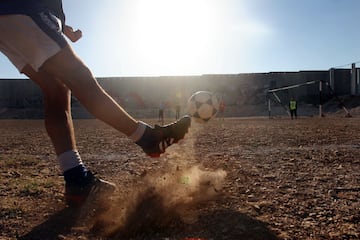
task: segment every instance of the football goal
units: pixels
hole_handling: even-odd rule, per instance
[[[267,95],[268,106],[268,110],[269,118],[271,118],[271,103],[273,102],[280,105],[289,116],[290,116],[290,110],[288,105],[287,103],[289,102],[284,103],[283,98],[285,97],[281,97],[281,93],[288,90],[303,87],[309,85],[314,85],[318,84],[318,101],[319,111],[318,115],[319,117],[323,117],[324,116],[323,111],[323,92],[324,84],[328,90],[331,96],[335,98],[345,112],[347,117],[351,117],[350,113],[347,109],[344,104],[341,100],[335,93],[328,82],[320,80],[313,80],[315,81],[310,81],[293,85],[280,87],[279,88],[269,89]]]

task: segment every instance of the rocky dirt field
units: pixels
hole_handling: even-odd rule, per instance
[[[294,120],[283,118],[272,119],[260,118],[215,119],[206,124],[193,124],[185,139],[179,144],[170,148],[167,154],[158,159],[151,159],[145,156],[139,148],[122,135],[97,120],[76,120],[75,125],[79,151],[88,167],[100,177],[115,183],[120,187],[106,205],[90,204],[79,209],[67,208],[63,201],[63,180],[57,165],[56,159],[41,120],[0,120],[0,239],[166,239],[170,240],[199,239],[360,239],[360,126],[358,117],[346,118],[337,115],[323,118],[301,118]],[[154,120],[145,120],[154,124]]]

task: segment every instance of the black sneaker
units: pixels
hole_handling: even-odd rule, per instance
[[[77,184],[71,184],[65,183],[65,200],[67,204],[72,207],[78,207],[85,203],[86,200],[90,197],[95,200],[103,200],[111,195],[116,189],[116,185],[110,182],[95,177],[89,170],[85,179],[81,183]]]
[[[165,149],[175,143],[184,138],[185,134],[187,133],[189,128],[191,124],[191,116],[185,116],[177,121],[167,125],[163,126],[155,125],[155,128],[150,127],[146,127],[144,134],[140,140],[135,143],[140,146],[146,154],[152,157],[158,157],[165,152]]]

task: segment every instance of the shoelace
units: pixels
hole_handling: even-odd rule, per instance
[[[159,142],[159,148],[161,152],[165,152],[165,149],[171,145],[175,142],[175,138],[167,138],[163,139],[163,140]]]

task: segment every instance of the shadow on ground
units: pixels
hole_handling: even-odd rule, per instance
[[[77,228],[76,226],[79,222],[80,211],[69,208],[65,208],[59,212],[54,214],[46,221],[35,227],[28,233],[18,239],[25,240],[64,239],[72,239],[76,236],[83,236],[90,239],[119,239],[148,240],[162,239],[177,240],[188,238],[198,238],[222,240],[229,239],[255,239],[274,239],[278,239],[276,235],[262,222],[252,218],[244,214],[231,210],[218,210],[208,213],[199,215],[196,222],[192,223],[186,223],[179,219],[175,219],[169,222],[167,226],[160,226],[149,224],[145,228],[139,229],[139,231],[127,236],[122,236],[121,231],[115,236],[105,238],[92,231],[85,231]]]
[[[65,208],[60,211],[50,216],[48,220],[35,227],[29,232],[19,238],[21,240],[31,240],[60,239],[59,235],[66,235],[71,234],[72,229],[76,224],[81,211],[71,208]]]

